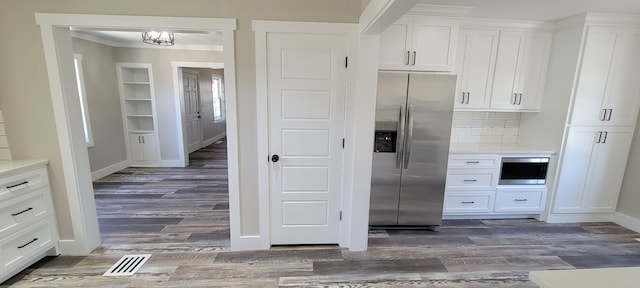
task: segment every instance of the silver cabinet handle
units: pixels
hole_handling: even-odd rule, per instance
[[[528,199],[514,199],[515,202],[524,202],[528,201]]]
[[[522,99],[522,93],[517,94],[519,95],[518,101],[517,105],[521,105]]]
[[[413,104],[409,104],[407,115],[408,122],[407,125],[407,131],[408,129],[407,136],[405,142],[406,150],[405,152],[404,169],[408,169],[410,155],[412,142],[413,128],[414,121],[413,114],[414,105]]]
[[[465,100],[466,92],[462,92],[462,98],[460,103],[463,104],[465,104]]]
[[[467,164],[478,164],[481,162],[479,161],[466,161]]]
[[[473,204],[476,202],[472,201],[462,201],[459,203],[464,204]]]
[[[142,143],[145,144],[145,138],[146,137],[142,136]]]
[[[605,121],[607,114],[607,109],[601,109],[602,111],[601,118],[600,116],[601,121]]]
[[[611,120],[612,110],[614,109],[606,109],[609,110],[608,116],[606,121],[610,121]]]
[[[475,179],[467,179],[463,180],[463,182],[476,182],[479,180]]]
[[[408,65],[410,64],[410,51],[407,51],[406,60],[405,64]]]
[[[405,106],[403,103],[400,107],[398,123],[398,132],[399,134],[396,140],[397,153],[396,158],[397,156],[396,163],[396,169],[400,169],[401,167],[402,160],[403,154],[405,124]]]
[[[141,136],[138,136],[138,143],[141,143]]]
[[[513,93],[513,102],[510,102],[510,104],[516,105],[517,101],[517,95],[518,95],[517,93]]]
[[[412,65],[415,66],[416,64],[416,62],[417,54],[415,50],[413,53],[413,61]]]
[[[467,92],[467,97],[466,104],[469,104],[470,98],[470,92]]]
[[[598,131],[596,135],[597,135],[596,138],[596,142],[594,143],[601,143],[602,137],[602,133],[603,135],[602,131]]]
[[[603,144],[606,143],[607,138],[608,134],[608,131],[607,133],[605,130],[604,135],[602,142]]]

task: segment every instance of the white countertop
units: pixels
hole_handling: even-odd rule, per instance
[[[0,176],[4,176],[10,173],[20,171],[24,169],[29,169],[35,166],[45,165],[49,162],[47,160],[37,159],[31,159],[29,160],[0,160]]]
[[[475,153],[498,154],[544,154],[548,155],[555,154],[555,152],[547,149],[542,149],[520,145],[514,144],[495,144],[473,143],[452,143],[450,147],[450,154],[466,154]]]
[[[588,269],[566,270],[531,271],[529,275],[530,279],[542,288],[633,288],[640,287],[640,267],[626,267],[624,268],[608,268]]]

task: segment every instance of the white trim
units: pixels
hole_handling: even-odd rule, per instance
[[[461,18],[468,14],[473,8],[469,6],[439,5],[431,4],[422,4],[418,3],[405,14],[408,15],[432,16],[445,17],[457,17]]]
[[[544,221],[548,223],[569,223],[592,222],[609,222],[613,221],[613,213],[585,213],[567,214],[563,214],[553,213],[548,215]]]
[[[634,231],[638,233],[640,233],[640,219],[618,212],[616,212],[613,218],[613,222],[624,227]]]
[[[359,24],[301,22],[252,20],[252,28],[255,33],[256,73],[256,90],[257,100],[256,107],[258,138],[258,158],[263,159],[269,155],[268,108],[267,90],[268,86],[267,59],[267,33],[271,32],[284,33],[306,33],[329,34],[341,34],[346,36],[348,42],[347,53],[350,68],[346,72],[347,90],[345,100],[345,110],[349,102],[353,102],[356,94],[358,58],[359,40]],[[265,249],[270,246],[270,198],[269,163],[265,161],[258,161],[258,173],[259,233],[253,241]],[[351,235],[355,233],[346,227],[351,227],[352,222],[361,215],[351,215],[351,204],[362,199],[354,199],[352,190],[347,185],[353,179],[344,179],[342,185],[342,205],[343,217],[340,228],[340,246],[351,248],[352,238],[367,238],[365,227],[363,235]],[[351,158],[354,156],[345,148],[343,159]],[[345,178],[352,176],[351,171],[343,170]],[[346,118],[344,129],[354,123],[349,123],[350,118]],[[368,212],[363,218],[367,219]]]
[[[206,147],[223,138],[226,136],[226,131],[215,136],[203,141],[203,147]]]
[[[493,29],[516,30],[526,31],[533,30],[548,31],[552,32],[555,26],[553,22],[533,21],[510,20],[502,19],[473,18],[472,18],[463,18],[460,24],[461,29]]]
[[[92,172],[92,181],[95,181],[107,176],[124,169],[130,166],[130,160],[126,160],[121,162],[113,164],[98,170]]]
[[[189,163],[189,152],[187,148],[188,147],[186,131],[186,120],[184,98],[184,93],[182,79],[183,81],[182,70],[178,68],[199,68],[220,69],[224,69],[224,63],[214,62],[195,62],[171,61],[173,80],[174,94],[174,98],[176,110],[177,132],[178,138],[183,140],[178,142],[178,149],[180,152],[179,160],[181,164],[177,166],[186,167]]]
[[[227,117],[227,150],[228,158],[231,247],[239,247],[241,234],[238,147],[238,128],[237,124],[234,32],[237,26],[236,19],[181,17],[170,17],[68,14],[35,13],[36,23],[40,26],[47,69],[59,144],[62,169],[73,230],[73,239],[62,239],[75,241],[67,251],[74,251],[78,254],[87,254],[100,244],[97,216],[90,179],[91,179],[88,156],[85,146],[81,148],[73,142],[79,142],[79,135],[75,135],[80,131],[79,123],[73,123],[77,118],[77,106],[67,103],[71,97],[65,96],[69,91],[63,89],[63,84],[71,74],[70,69],[60,70],[65,67],[67,58],[71,64],[72,47],[69,27],[107,29],[156,28],[200,32],[223,30],[226,94],[227,98],[226,107],[227,111],[232,111],[231,117]],[[241,246],[248,249],[253,246]]]
[[[82,249],[80,249],[80,245],[78,245],[77,241],[73,240],[59,240],[59,244],[60,254],[67,256],[83,256],[89,254]]]
[[[95,146],[94,143],[92,129],[89,112],[85,81],[84,77],[83,58],[81,54],[74,53],[74,60],[76,76],[76,81],[78,85],[79,98],[81,99],[81,107],[83,116],[83,126],[85,134],[85,139],[87,147],[91,147]]]

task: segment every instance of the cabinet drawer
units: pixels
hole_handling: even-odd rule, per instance
[[[460,156],[453,156],[449,158],[448,168],[498,168],[500,163],[500,157],[496,156],[486,157],[476,157],[466,156],[468,157]]]
[[[494,170],[490,170],[486,172],[466,173],[461,173],[458,171],[450,171],[447,176],[446,181],[446,187],[449,188],[456,189],[475,188],[473,189],[481,188],[486,189],[494,187],[494,185],[496,174],[492,171]]]
[[[496,195],[495,212],[541,212],[543,209],[543,195],[545,195],[545,189],[537,190],[517,191],[519,190],[504,190],[498,189]]]
[[[486,192],[464,193],[447,193],[445,196],[443,212],[447,214],[462,213],[483,213],[492,212],[493,202],[493,191],[488,191]]]
[[[7,231],[21,229],[25,225],[36,221],[50,214],[51,207],[47,204],[51,201],[48,197],[48,186],[40,188],[33,192],[19,197],[12,198],[7,201],[0,204],[0,235]]]
[[[51,218],[49,221],[41,222],[4,239],[0,240],[0,256],[0,271],[9,270],[20,265],[22,263],[37,255],[46,251],[55,245],[54,240],[55,230],[53,222]]]
[[[48,184],[48,177],[46,167],[37,169],[2,179],[0,179],[0,200],[4,201],[9,198],[14,197],[28,193],[40,187],[47,186]]]

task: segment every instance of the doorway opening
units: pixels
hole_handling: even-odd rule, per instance
[[[100,244],[100,236],[98,230],[98,219],[91,179],[91,172],[89,159],[81,123],[80,106],[74,81],[73,64],[73,50],[71,38],[71,30],[93,29],[100,30],[141,31],[158,27],[188,33],[210,33],[222,30],[222,45],[228,51],[221,58],[225,64],[227,111],[236,111],[235,90],[234,44],[233,32],[236,28],[235,19],[218,19],[134,16],[92,15],[46,14],[36,14],[36,19],[41,28],[44,49],[46,58],[57,130],[59,136],[61,157],[69,208],[68,214],[71,224],[62,229],[61,235],[64,240],[59,243],[63,254],[86,254]],[[227,138],[229,210],[232,214],[239,209],[237,134],[237,121],[235,113],[227,113]],[[174,117],[167,117],[172,114],[165,115],[158,125],[168,124],[169,130],[177,135],[176,139],[183,139],[181,125],[182,114],[175,113]],[[173,146],[170,142],[160,141],[160,157],[171,159],[180,157],[181,153],[176,149],[165,150],[167,146]],[[236,212],[235,216],[229,215],[230,223],[230,234],[239,238],[238,228],[239,221],[233,221],[240,215]],[[157,108],[183,111],[179,101],[165,101]],[[98,122],[92,117],[92,124]],[[173,94],[169,100],[176,99]]]

